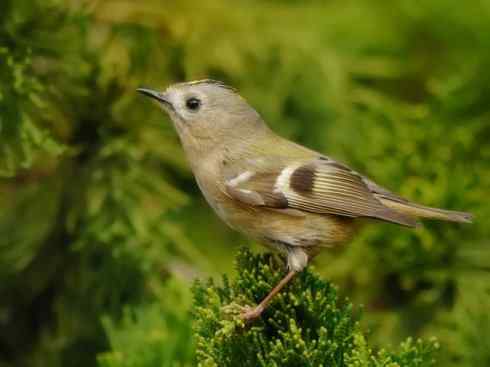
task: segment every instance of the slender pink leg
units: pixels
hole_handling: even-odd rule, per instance
[[[262,312],[266,309],[272,298],[292,279],[296,273],[296,271],[290,271],[271,291],[256,307],[246,309],[244,313],[242,313],[241,318],[247,321],[253,320],[261,316]]]

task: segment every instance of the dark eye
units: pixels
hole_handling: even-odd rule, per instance
[[[192,97],[186,100],[186,106],[189,110],[196,111],[198,110],[201,104],[201,102],[198,98]]]

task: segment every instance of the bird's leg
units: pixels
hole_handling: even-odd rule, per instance
[[[241,315],[241,318],[246,321],[250,321],[258,318],[267,307],[270,302],[275,295],[292,279],[297,272],[292,269],[269,293],[258,305],[252,308],[247,307]]]

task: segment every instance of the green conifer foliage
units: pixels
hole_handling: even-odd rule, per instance
[[[0,94],[0,177],[9,177],[15,174],[18,170],[30,168],[40,157],[55,157],[61,154],[66,148],[60,138],[69,121],[61,99],[79,94],[79,79],[87,74],[88,68],[83,49],[85,45],[83,24],[87,20],[81,12],[71,12],[57,0],[40,1],[36,0],[6,0],[1,3],[0,20],[0,79],[2,87]]]
[[[415,342],[409,339],[401,345],[398,354],[380,350],[374,353],[361,329],[359,313],[349,301],[341,302],[338,297],[336,288],[329,282],[321,279],[309,269],[302,272],[282,291],[258,320],[251,325],[246,325],[238,316],[242,305],[258,303],[284,275],[284,266],[275,263],[271,255],[253,255],[249,250],[243,249],[238,255],[236,263],[237,277],[230,281],[227,277],[223,277],[223,283],[220,287],[212,281],[205,283],[197,282],[194,287],[194,327],[196,335],[198,365],[203,367],[226,366],[284,366],[337,366],[392,366],[430,366],[434,364],[433,353],[438,346],[435,341],[425,342],[419,340]]]
[[[143,305],[137,308],[125,308],[122,319],[116,322],[108,317],[104,317],[103,322],[111,347],[109,351],[99,355],[98,359],[100,367],[148,367],[153,366],[166,367],[191,366],[194,354],[194,341],[188,311],[190,297],[182,296],[181,283],[171,280],[163,287],[160,302]],[[169,297],[172,301],[168,301]]]

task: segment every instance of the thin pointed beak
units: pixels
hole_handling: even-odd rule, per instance
[[[172,108],[173,108],[172,104],[171,103],[168,99],[166,99],[164,94],[150,89],[144,88],[138,88],[137,91],[144,95],[156,100],[159,102],[164,104]]]

